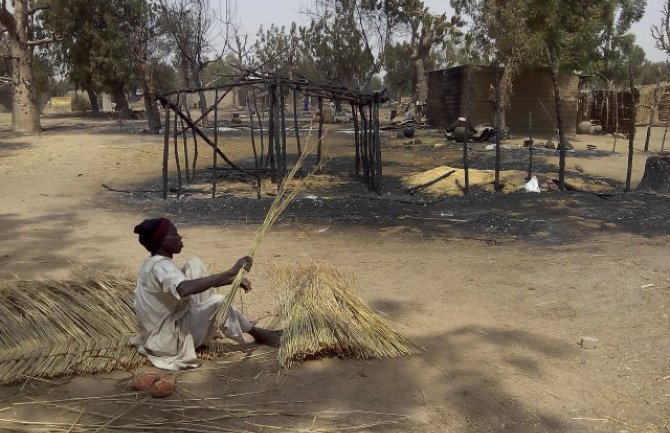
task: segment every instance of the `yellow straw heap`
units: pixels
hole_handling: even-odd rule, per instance
[[[279,364],[288,369],[293,362],[330,357],[369,359],[395,357],[419,353],[417,348],[403,336],[389,327],[352,289],[352,284],[335,267],[319,264],[278,267],[274,270],[274,282],[280,306],[281,322],[284,330],[279,351]]]

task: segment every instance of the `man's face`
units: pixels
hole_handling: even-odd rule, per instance
[[[177,254],[180,253],[183,247],[182,237],[179,235],[175,226],[171,224],[165,237],[162,242],[162,245],[164,249],[173,254]]]

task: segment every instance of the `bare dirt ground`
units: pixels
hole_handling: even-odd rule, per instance
[[[44,381],[30,379],[18,386],[0,388],[0,429],[25,431],[96,431],[88,426],[136,432],[131,421],[154,417],[157,431],[277,431],[268,425],[303,431],[336,431],[349,428],[359,431],[420,432],[670,432],[670,275],[668,271],[670,202],[668,196],[638,193],[620,194],[625,177],[626,141],[619,139],[616,153],[611,153],[612,137],[572,136],[576,151],[568,156],[568,177],[611,186],[607,195],[571,192],[476,194],[470,197],[445,197],[438,194],[402,195],[404,178],[442,165],[460,167],[461,147],[441,144],[440,136],[421,131],[415,139],[399,139],[387,132],[383,144],[385,194],[377,198],[354,177],[352,136],[330,130],[327,135],[329,161],[262,244],[253,269],[254,290],[242,299],[247,315],[271,324],[274,304],[267,271],[271,262],[319,261],[329,262],[357,278],[361,295],[393,325],[424,349],[423,355],[380,361],[327,360],[302,364],[288,371],[279,371],[272,351],[250,345],[244,351],[179,376],[179,394],[159,402],[130,392],[126,372]],[[142,123],[116,124],[113,120],[47,116],[40,136],[0,138],[0,275],[4,278],[63,278],[80,269],[135,272],[146,255],[131,230],[142,218],[165,215],[175,220],[186,243],[181,260],[197,254],[222,269],[244,254],[272,198],[270,184],[259,201],[249,178],[221,171],[217,197],[209,199],[212,158],[201,144],[197,177],[180,198],[159,199],[162,138],[141,133]],[[223,150],[242,166],[252,167],[248,137],[224,137]],[[516,139],[503,149],[503,169],[525,170],[526,152]],[[492,169],[493,153],[482,144],[472,144],[471,167]],[[536,168],[543,173],[556,172],[557,152],[546,150],[536,152]],[[642,178],[646,154],[641,151],[645,132],[641,128],[636,144],[633,186]],[[596,336],[600,346],[587,350],[577,346],[579,336]],[[659,150],[663,131],[652,131],[651,151]],[[5,114],[0,120],[5,131],[11,121]]]

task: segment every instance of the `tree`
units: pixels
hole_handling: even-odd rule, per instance
[[[260,27],[254,46],[254,51],[255,55],[254,66],[265,72],[275,73],[285,77],[290,77],[293,70],[302,68],[302,64],[300,40],[297,25],[293,22],[288,32],[285,27],[277,27],[272,25],[266,30]]]
[[[310,25],[299,29],[300,38],[306,59],[313,59],[311,66],[306,60],[303,65],[304,71],[315,75],[317,79],[336,82],[360,89],[364,88],[373,75],[380,73],[384,64],[385,52],[392,40],[393,35],[398,29],[398,8],[401,0],[314,0],[311,9],[305,12],[312,17]]]
[[[597,69],[597,76],[601,77],[610,88],[614,85],[627,86],[629,79],[629,65],[638,71],[645,59],[645,54],[643,49],[635,44],[635,35],[630,33],[632,25],[643,17],[647,0],[613,0],[606,2],[602,12],[604,24],[600,47],[600,53],[589,69]]]
[[[563,125],[560,113],[561,106],[559,80],[577,70],[581,70],[601,54],[600,48],[605,35],[613,20],[612,16],[617,10],[617,4],[630,3],[626,0],[529,0],[530,14],[527,21],[530,32],[542,42],[541,46],[544,56],[540,58],[551,71],[554,90],[555,106],[559,137],[559,187],[565,190],[565,168],[566,150]]]
[[[431,14],[422,1],[418,0],[405,0],[394,4],[395,8],[388,11],[394,17],[394,21],[400,23],[409,28],[411,55],[415,70],[415,98],[416,106],[415,115],[418,121],[423,115],[424,107],[427,100],[428,88],[425,74],[426,66],[430,59],[431,48],[439,43],[444,49],[451,30],[461,21],[459,15],[454,15],[451,20],[447,20],[446,14],[437,15]],[[455,36],[460,32],[454,32]]]
[[[161,127],[161,120],[157,105],[152,63],[158,60],[157,56],[160,52],[158,40],[161,34],[157,22],[158,17],[156,13],[158,5],[142,0],[121,0],[118,9],[123,11],[124,15],[119,21],[122,31],[127,35],[131,52],[136,63],[143,90],[143,98],[150,133],[160,133]]]
[[[53,37],[44,37],[36,39],[31,38],[31,34],[37,34],[32,27],[34,23],[40,22],[42,13],[46,6],[42,4],[28,0],[15,0],[12,7],[8,5],[6,0],[1,0],[0,5],[0,24],[6,29],[9,48],[9,54],[12,61],[12,82],[13,88],[12,131],[23,133],[34,133],[40,131],[39,103],[34,86],[35,82],[33,74],[33,51],[35,47],[53,42]]]
[[[203,72],[208,65],[221,59],[228,42],[228,31],[224,32],[223,50],[212,58],[208,57],[213,51],[210,35],[213,24],[213,15],[210,9],[208,0],[158,0],[162,11],[161,23],[162,27],[171,37],[177,48],[177,59],[184,86],[201,89],[203,85]],[[201,115],[205,116],[207,107],[204,91],[199,91]],[[225,26],[228,27],[230,17],[226,17],[224,21]],[[226,1],[226,12],[231,11]]]
[[[659,50],[664,51],[670,56],[670,0],[666,0],[666,1],[661,12],[662,17],[659,24],[651,26],[651,33],[656,42],[656,46]]]
[[[131,112],[126,94],[127,84],[136,80],[137,65],[131,49],[129,35],[123,27],[127,18],[127,4],[123,4],[121,0],[71,0],[67,2],[55,1],[45,15],[45,24],[54,32],[61,36],[59,58],[68,71],[68,75],[76,86],[87,91],[94,109],[98,101],[95,95],[98,89],[108,91],[116,105],[116,109],[124,116]]]

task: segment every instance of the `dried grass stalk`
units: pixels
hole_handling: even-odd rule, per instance
[[[279,218],[284,211],[295,198],[299,192],[303,190],[307,180],[317,171],[321,168],[321,163],[317,164],[306,176],[298,181],[294,181],[296,175],[303,165],[308,155],[314,150],[314,146],[309,144],[312,129],[310,128],[305,149],[299,157],[291,170],[282,181],[275,197],[267,213],[263,222],[257,230],[251,244],[247,255],[253,258],[256,252],[270,228]],[[218,310],[213,314],[217,323],[224,323],[227,318],[230,307],[239,290],[241,282],[246,274],[245,269],[241,269],[236,276],[223,302],[219,305]],[[288,189],[291,184],[292,190]]]
[[[27,281],[23,280],[0,283],[0,327],[3,331],[0,335],[0,384],[16,383],[28,377],[48,378],[74,374],[87,374],[133,369],[147,362],[146,357],[138,353],[136,348],[128,345],[130,337],[137,332],[133,306],[135,279],[127,275],[102,274],[91,277],[68,280]],[[200,354],[205,358],[218,357],[233,350],[231,345],[216,342]]]
[[[419,353],[417,347],[399,333],[390,328],[352,289],[353,283],[332,266],[312,263],[307,265],[278,266],[273,269],[273,278],[280,308],[280,320],[284,330],[278,355],[280,365],[288,369],[294,361],[301,361],[326,357],[349,357],[363,359],[395,357]]]

